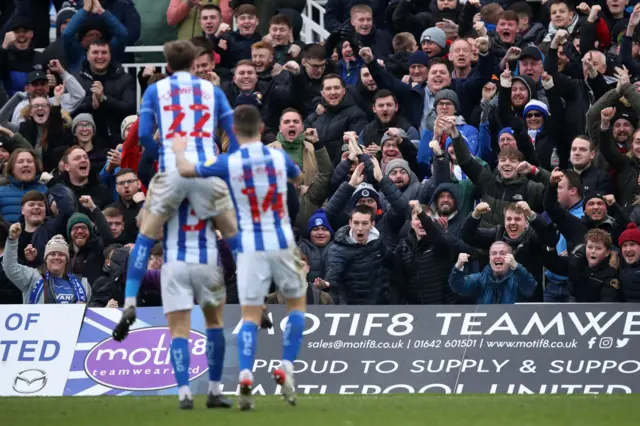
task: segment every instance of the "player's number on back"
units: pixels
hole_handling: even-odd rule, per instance
[[[260,223],[261,215],[262,212],[266,212],[270,209],[277,214],[280,219],[283,218],[284,214],[282,194],[277,193],[277,184],[270,184],[269,189],[261,204],[255,192],[255,188],[246,188],[242,189],[242,193],[248,197],[251,209],[253,223]]]
[[[208,106],[200,104],[192,104],[187,108],[195,113],[197,112],[204,113],[195,124],[193,130],[188,135],[195,138],[208,138],[212,136],[210,132],[203,131],[204,126],[211,118],[210,108]],[[168,130],[168,134],[165,135],[165,139],[171,139],[177,134],[185,137],[188,133],[184,131],[176,131],[186,116],[183,105],[166,105],[162,108],[166,111],[173,111],[175,116],[173,121]]]

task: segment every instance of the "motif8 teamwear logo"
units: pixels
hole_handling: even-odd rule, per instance
[[[170,357],[171,336],[168,327],[149,327],[130,331],[127,339],[122,342],[117,342],[110,337],[94,346],[86,356],[84,366],[85,372],[91,379],[100,384],[112,388],[133,391],[145,391],[167,389],[175,386],[175,379]],[[206,351],[206,336],[191,329],[189,341],[190,359],[189,380],[193,381],[208,371],[208,363]]]

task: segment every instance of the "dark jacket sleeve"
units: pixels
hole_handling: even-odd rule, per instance
[[[566,239],[569,244],[575,245],[580,243],[587,229],[582,220],[574,216],[568,211],[562,208],[557,201],[557,186],[551,184],[547,186],[544,197],[543,206],[549,217],[556,225],[559,231]]]
[[[346,304],[346,292],[344,288],[344,284],[341,280],[346,270],[347,262],[344,251],[338,244],[332,244],[327,253],[327,270],[325,280],[330,283],[329,292],[335,305],[342,305]]]
[[[325,212],[330,223],[335,230],[340,227],[342,220],[342,213],[348,204],[355,189],[347,182],[343,182],[335,193],[331,198],[325,208]]]
[[[404,224],[410,212],[408,204],[397,187],[389,178],[385,176],[380,180],[380,187],[385,196],[385,199],[389,202],[390,208],[386,213],[387,220],[392,230],[399,230]]]
[[[468,215],[464,222],[460,232],[460,237],[462,241],[471,246],[481,249],[488,249],[495,240],[496,242],[497,228],[479,228],[482,219],[476,219],[470,214]]]

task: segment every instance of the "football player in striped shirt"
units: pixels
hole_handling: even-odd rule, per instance
[[[273,371],[273,377],[282,388],[282,394],[286,401],[294,406],[296,399],[293,372],[293,363],[297,357],[301,344],[305,322],[306,300],[306,281],[299,252],[295,242],[287,208],[287,180],[299,181],[301,177],[300,169],[283,151],[266,147],[260,140],[264,127],[258,110],[252,106],[245,105],[235,108],[233,128],[241,148],[233,154],[224,154],[205,162],[194,164],[185,156],[186,145],[184,139],[175,139],[173,146],[180,176],[198,178],[217,176],[227,181],[238,214],[239,234],[237,246],[237,268],[238,294],[242,310],[243,324],[238,334],[240,397],[238,401],[242,410],[252,410],[253,368],[256,346],[257,331],[261,320],[263,303],[273,279],[285,298],[289,315],[283,338],[283,357],[281,366]]]
[[[179,207],[187,198],[197,217],[204,220],[212,219],[233,250],[237,231],[237,221],[226,183],[219,178],[188,179],[182,178],[175,168],[174,155],[170,147],[172,138],[179,135],[187,139],[186,157],[195,162],[206,162],[216,157],[217,150],[214,138],[219,123],[230,137],[230,151],[237,149],[237,142],[232,132],[232,110],[222,90],[211,83],[194,75],[193,65],[198,53],[197,48],[189,41],[179,40],[165,44],[164,53],[168,68],[172,75],[149,86],[145,92],[141,106],[139,122],[139,136],[146,156],[157,157],[160,169],[150,183],[137,239],[130,255],[125,288],[125,307],[122,317],[112,335],[118,342],[125,338],[136,317],[135,308],[141,280],[145,272],[151,248],[160,236],[163,225],[178,212]],[[159,130],[160,140],[157,144],[154,137],[156,126]]]
[[[223,313],[226,294],[223,269],[220,264],[217,244],[219,238],[210,221],[201,219],[197,216],[191,204],[185,199],[173,217],[167,223],[163,237],[164,260],[161,271],[161,289],[163,309],[167,319],[172,339],[170,355],[178,388],[180,409],[193,409],[193,400],[189,385],[190,354],[194,343],[189,344],[191,315],[195,297],[203,312],[206,328],[206,350],[208,361],[209,384],[207,402],[207,408],[228,408],[232,406],[232,401],[221,394],[220,382],[222,377],[225,351],[225,339],[223,327]]]

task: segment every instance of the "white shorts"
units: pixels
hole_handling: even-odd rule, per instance
[[[222,267],[215,264],[190,264],[183,262],[170,262],[162,264],[161,275],[161,294],[164,313],[186,310],[191,310],[194,305],[194,296],[200,307],[217,306],[224,301],[226,294],[223,271]]]
[[[238,253],[237,262],[237,283],[239,300],[241,305],[254,306],[264,304],[264,299],[268,294],[270,285],[273,281],[285,298],[299,298],[306,294],[307,284],[298,247],[288,249],[266,252],[256,252]]]
[[[145,208],[154,215],[170,218],[176,214],[177,210],[184,199],[188,199],[195,212],[195,215],[201,219],[208,219],[219,215],[234,208],[226,183],[221,179],[216,177],[202,178],[185,178],[179,175],[177,169],[169,172],[157,173],[151,181],[146,197]]]

